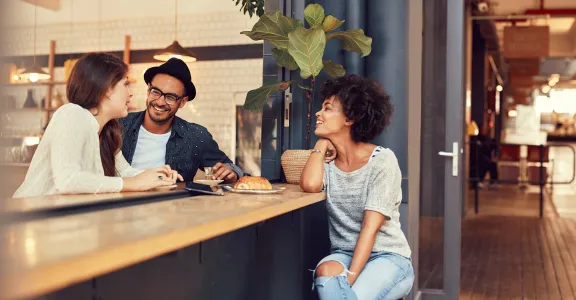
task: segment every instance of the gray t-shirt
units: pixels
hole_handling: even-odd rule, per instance
[[[405,257],[410,257],[411,251],[400,225],[399,216],[399,208],[402,197],[401,185],[402,177],[397,158],[391,150],[378,146],[374,151],[368,163],[359,169],[351,172],[343,172],[335,166],[334,161],[324,166],[324,183],[327,196],[326,204],[328,213],[329,232],[332,249],[337,249],[349,251],[354,251],[361,228],[365,209],[379,212],[385,216],[386,220],[376,236],[372,252],[389,252],[396,253]]]

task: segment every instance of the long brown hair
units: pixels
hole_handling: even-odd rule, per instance
[[[117,84],[121,80],[127,76],[128,71],[128,67],[124,62],[114,55],[103,53],[87,53],[78,60],[73,69],[67,83],[67,97],[70,103],[74,103],[81,106],[86,109],[98,108],[101,102],[106,96],[107,92]],[[114,119],[105,124],[100,134],[100,153],[105,176],[116,176],[115,155],[121,148],[122,140],[119,120]]]

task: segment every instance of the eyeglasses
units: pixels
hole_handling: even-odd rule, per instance
[[[160,90],[160,89],[153,87],[149,87],[148,91],[149,93],[149,98],[152,100],[157,100],[161,97],[164,96],[165,102],[170,105],[174,104],[181,99],[185,97],[186,96],[179,96],[175,94],[171,93],[165,93]]]

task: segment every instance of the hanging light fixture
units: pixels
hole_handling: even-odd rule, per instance
[[[175,7],[174,40],[172,44],[165,48],[155,53],[154,59],[161,61],[166,61],[172,58],[177,58],[182,60],[185,62],[193,62],[197,60],[195,56],[190,52],[180,45],[177,40],[178,24],[178,5],[177,7],[178,0],[175,0]]]
[[[31,82],[36,82],[39,80],[46,80],[52,77],[41,68],[36,65],[36,41],[37,19],[37,7],[38,6],[34,5],[34,50],[33,63],[32,67],[27,68],[22,71],[18,76],[22,79],[28,80]]]
[[[98,51],[102,51],[101,41],[102,31],[102,1],[100,0],[98,2],[98,28],[99,26],[98,35]]]

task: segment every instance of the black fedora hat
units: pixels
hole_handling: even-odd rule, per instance
[[[178,79],[184,84],[188,101],[190,101],[194,99],[196,95],[196,90],[195,86],[192,81],[190,72],[188,67],[185,62],[179,59],[175,58],[171,58],[163,64],[159,66],[148,68],[144,74],[144,79],[147,84],[150,84],[155,75],[160,73],[169,75]]]

